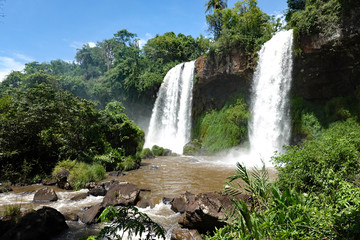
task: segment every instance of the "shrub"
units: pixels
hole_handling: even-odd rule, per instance
[[[91,181],[99,181],[105,178],[106,174],[106,171],[104,167],[100,164],[99,163],[89,164],[82,162],[78,162],[75,160],[65,160],[60,162],[59,162],[53,171],[53,176],[57,176],[55,175],[64,168],[70,172],[70,174],[68,178],[68,180],[73,188],[77,190],[85,187],[85,184]]]
[[[2,215],[5,217],[6,216],[16,217],[16,216],[20,215],[21,211],[21,206],[16,204],[12,204],[10,205],[6,205]]]
[[[154,156],[153,151],[152,153],[151,149],[147,148],[145,148],[141,151],[140,156],[141,159],[149,158],[153,158]]]
[[[294,187],[299,190],[307,192],[312,191],[323,191],[328,189],[330,183],[335,176],[341,179],[350,180],[354,178],[359,172],[360,144],[360,125],[353,119],[349,119],[344,122],[339,122],[332,124],[328,130],[326,130],[318,140],[312,140],[305,142],[302,147],[297,146],[287,147],[287,151],[285,154],[275,157],[274,160],[278,170],[279,184],[283,187]]]
[[[199,139],[195,139],[185,145],[183,148],[183,154],[186,155],[194,155],[198,153],[201,149],[202,145],[201,141],[197,140]]]

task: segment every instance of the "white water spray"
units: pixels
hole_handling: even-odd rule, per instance
[[[242,149],[236,153],[236,161],[242,162],[247,166],[261,166],[263,160],[266,166],[271,166],[270,159],[276,151],[281,153],[283,145],[289,144],[291,133],[291,123],[288,97],[291,85],[292,63],[292,54],[293,32],[290,30],[276,33],[270,40],[263,45],[259,53],[259,59],[253,79],[251,102],[250,110],[252,117],[248,125],[250,146],[248,151]]]
[[[145,147],[150,148],[154,145],[160,146],[181,154],[184,145],[190,140],[191,124],[192,91],[193,87],[193,81],[195,65],[195,61],[190,61],[192,62],[183,63],[176,66],[167,73],[161,86],[154,106],[150,122],[149,129],[145,142]]]

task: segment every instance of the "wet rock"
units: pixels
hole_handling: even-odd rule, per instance
[[[36,202],[46,202],[57,201],[58,199],[58,198],[54,190],[50,188],[46,187],[37,191],[34,196],[33,201]]]
[[[58,184],[57,183],[57,179],[56,178],[52,178],[50,179],[44,180],[42,184],[46,186],[50,186]]]
[[[162,200],[163,204],[168,205],[166,204],[171,204],[171,202],[172,202],[174,198],[163,197]]]
[[[100,215],[105,208],[101,205],[103,204],[98,204],[91,207],[83,212],[79,214],[79,217],[82,222],[86,224],[92,224],[96,222],[96,220]]]
[[[171,209],[175,212],[177,212],[184,213],[188,205],[193,203],[195,200],[195,194],[193,194],[189,192],[185,192],[185,193],[180,195],[179,197],[175,198],[170,202],[171,206]]]
[[[172,209],[183,213],[178,222],[182,227],[192,229],[197,229],[201,233],[211,232],[216,229],[214,227],[221,228],[226,224],[220,220],[226,220],[226,212],[230,211],[232,204],[230,197],[214,193],[204,193],[196,195],[187,192],[179,197],[180,198],[175,198],[172,202]]]
[[[0,239],[5,240],[31,240],[35,239],[40,240],[49,240],[54,237],[60,234],[64,230],[69,229],[65,221],[65,217],[59,212],[55,209],[48,207],[43,207],[43,208],[33,212],[28,213],[22,217],[16,225],[0,236]]]
[[[75,201],[78,201],[84,199],[89,196],[89,195],[88,191],[87,193],[81,193],[76,195],[69,200]]]
[[[85,187],[90,190],[91,189],[101,186],[96,182],[89,182],[87,183],[86,183]]]
[[[89,189],[89,194],[93,196],[105,196],[107,192],[107,191],[104,187],[100,186],[94,188],[90,190]]]
[[[57,173],[55,177],[57,180],[57,184],[59,188],[64,189],[65,189],[65,187],[68,182],[68,180],[67,180],[70,174],[71,173],[67,170],[63,168],[60,172]],[[69,186],[68,184],[67,186]]]
[[[107,190],[109,190],[112,184],[120,182],[118,181],[113,179],[113,180],[106,182],[102,183],[102,186]]]
[[[124,182],[114,182],[116,183],[112,184],[105,196],[102,203],[104,207],[112,205],[131,206],[137,205],[136,204],[139,199],[139,195],[140,191],[138,187],[135,185],[130,183]]]
[[[197,139],[195,139],[185,144],[185,146],[183,148],[183,154],[185,155],[189,155],[193,156],[196,155],[200,152],[202,145],[201,141]]]
[[[77,214],[73,213],[65,213],[64,216],[67,221],[77,221],[79,220],[79,216]]]
[[[149,169],[154,170],[158,170],[159,168],[159,167],[154,165],[150,165],[149,168]]]
[[[9,186],[2,186],[1,184],[0,189],[0,193],[4,193],[13,191],[13,189]]]
[[[118,177],[125,176],[125,174],[121,171],[113,171],[108,173],[109,176]]]
[[[171,240],[201,240],[203,239],[197,230],[180,229],[172,233]]]

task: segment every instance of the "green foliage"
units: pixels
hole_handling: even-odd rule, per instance
[[[85,187],[86,183],[93,181],[100,181],[106,177],[106,172],[104,167],[100,164],[96,163],[92,164],[88,164],[83,162],[79,162],[75,160],[71,160],[67,159],[69,160],[64,160],[59,162],[55,167],[52,174],[55,177],[57,173],[65,169],[69,171],[70,173],[68,180],[71,186],[76,190],[78,190]]]
[[[151,150],[154,155],[157,156],[165,156],[166,150],[165,148],[155,145],[154,145]]]
[[[141,150],[144,142],[144,133],[126,116],[120,103],[111,103],[105,111],[98,111],[93,103],[76,97],[69,93],[61,90],[57,91],[50,86],[43,83],[22,91],[18,91],[11,96],[6,96],[0,99],[0,153],[0,173],[1,179],[16,180],[22,180],[31,179],[36,176],[49,174],[58,161],[64,159],[78,159],[79,161],[92,162],[95,156],[106,154],[118,159],[118,155],[114,149],[120,149],[121,155],[126,156],[134,155]]]
[[[147,148],[145,148],[141,151],[140,155],[141,159],[149,158],[153,158],[155,156],[153,152],[152,153],[151,149]]]
[[[287,152],[280,156],[273,158],[278,169],[279,184],[283,187],[294,187],[299,190],[307,192],[310,191],[327,191],[331,185],[334,176],[346,180],[351,180],[359,173],[360,141],[360,127],[358,123],[351,118],[344,122],[338,122],[331,125],[329,129],[324,132],[318,140],[312,140],[305,142],[302,147],[296,146],[288,147]]]
[[[246,104],[243,99],[238,99],[235,103],[226,105],[222,109],[218,111],[214,110],[211,112],[204,115],[200,121],[199,125],[195,127],[199,130],[194,137],[198,138],[202,141],[204,149],[209,153],[213,153],[233,147],[238,145],[242,142],[247,139],[247,122],[250,115],[247,108]]]
[[[5,217],[8,216],[15,217],[20,215],[21,213],[21,206],[16,204],[12,204],[10,205],[5,205],[5,208],[1,215]]]
[[[234,49],[238,49],[243,52],[252,54],[259,50],[262,44],[271,38],[272,34],[280,27],[279,21],[261,11],[257,4],[257,0],[246,0],[242,1],[235,2],[235,7],[231,9],[225,8],[216,8],[213,13],[206,16],[207,22],[209,26],[209,30],[213,33],[216,40],[210,49],[210,53],[221,54],[229,54]]]
[[[98,235],[87,238],[88,240],[93,239],[124,239],[125,233],[129,236],[133,235],[139,235],[143,239],[149,240],[155,237],[165,239],[164,229],[159,225],[151,220],[145,213],[141,213],[136,207],[124,207],[116,209],[115,207],[111,206],[105,209],[102,213],[98,219],[103,223],[105,222],[109,224],[102,229]]]
[[[305,8],[301,2],[299,6],[290,5],[293,1],[289,1],[290,10],[287,14],[287,19],[289,22],[290,26],[295,27],[300,35],[319,34],[325,37],[331,37],[336,34],[339,28],[341,13],[341,4],[339,0],[307,0],[305,3]],[[298,7],[298,9],[294,9],[290,7]]]
[[[185,145],[183,148],[183,154],[186,155],[195,155],[201,150],[202,146],[201,140],[195,139]]]

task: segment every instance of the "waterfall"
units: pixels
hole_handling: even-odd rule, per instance
[[[151,148],[154,144],[171,150],[176,153],[182,153],[183,146],[190,140],[191,124],[192,91],[193,87],[193,81],[195,65],[195,60],[177,65],[167,73],[161,86],[153,109],[148,132],[144,147]]]
[[[268,165],[271,157],[276,150],[281,152],[282,146],[289,143],[291,132],[291,122],[289,105],[289,101],[288,97],[291,85],[292,63],[292,51],[293,33],[291,29],[288,31],[281,31],[277,33],[267,42],[263,45],[259,53],[259,59],[253,79],[251,102],[250,110],[252,118],[249,123],[249,131],[250,153],[251,157],[255,161],[260,158]]]

